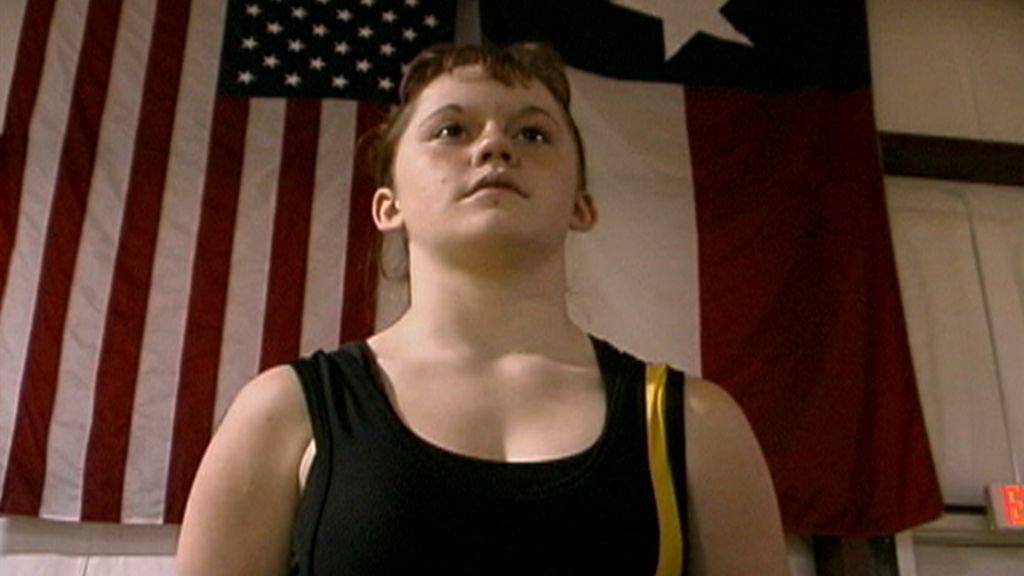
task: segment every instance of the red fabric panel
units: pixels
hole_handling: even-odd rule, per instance
[[[774,94],[725,89],[686,87],[686,102],[698,217],[703,375],[725,386],[742,404],[762,445],[772,471],[786,529],[794,532],[863,535],[892,533],[937,517],[942,503],[917,394],[900,297],[878,161],[869,89],[839,95],[822,90]]]

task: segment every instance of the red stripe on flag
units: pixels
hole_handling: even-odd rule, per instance
[[[786,529],[796,532],[837,534],[837,525],[849,535],[886,533],[925,521],[942,511],[919,405],[900,299],[877,153],[869,90],[843,94],[814,91],[767,94],[722,89],[686,87],[686,102],[699,232],[701,336],[704,375],[726,387],[741,402],[762,445],[772,471]]]
[[[294,99],[287,101],[283,147],[276,204],[260,365],[261,370],[293,359],[300,353],[306,272],[309,247],[311,215],[315,182],[321,106],[319,100]]]
[[[41,81],[44,58],[55,4],[55,0],[30,0],[26,7],[9,95],[3,132],[0,136],[0,303],[3,302],[18,223],[27,152],[29,126],[35,107]]]
[[[375,184],[369,152],[369,136],[387,116],[388,106],[384,104],[360,102],[357,109],[355,157],[352,173],[348,230],[348,241],[345,265],[344,307],[342,311],[341,342],[367,337],[372,333],[375,324],[377,275],[379,255],[377,249],[377,231],[372,221],[371,212]]]
[[[190,8],[188,0],[161,0],[158,4],[150,48],[135,146],[97,376],[97,386],[92,425],[85,464],[82,519],[89,521],[119,521],[132,414],[162,203]]]
[[[198,236],[193,264],[190,295],[174,420],[172,447],[166,494],[164,522],[180,523],[193,477],[212,434],[231,257],[241,180],[249,106],[247,98],[216,97]]]
[[[78,62],[68,120],[45,242],[37,301],[34,312],[4,494],[0,509],[10,513],[36,515],[40,509],[45,475],[50,423],[53,414],[66,317],[95,160],[100,126],[106,100],[115,41],[111,30],[116,30],[121,8],[121,2],[91,2],[88,9],[81,57]]]

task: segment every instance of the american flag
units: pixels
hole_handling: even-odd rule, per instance
[[[221,46],[237,47],[258,19],[264,30],[276,13],[285,34],[298,18],[295,9],[306,8],[305,54],[348,41],[352,56],[324,55],[333,76],[352,75],[352,83],[343,97],[386,96],[379,79],[395,78],[405,58],[436,39],[452,40],[454,2],[312,2],[148,0],[28,0],[21,29],[0,152],[0,513],[70,520],[158,523],[179,521],[193,475],[209,437],[239,387],[263,368],[371,331],[374,323],[373,280],[367,270],[374,239],[367,208],[371,187],[357,140],[380,120],[386,105],[343,100],[255,98],[218,94],[218,75],[234,79],[245,61],[228,49],[220,67]],[[347,29],[332,23],[330,43],[316,44],[315,18],[351,13]],[[359,62],[374,50],[372,83],[359,82]],[[385,54],[387,26],[400,34],[397,53]],[[278,50],[265,32],[254,54],[269,56]],[[280,71],[295,64],[282,49]],[[373,26],[372,38],[360,39],[360,29]],[[403,20],[385,23],[389,9]]]
[[[423,0],[364,0],[348,2],[324,0],[302,2],[231,0],[228,7],[228,24],[224,39],[222,68],[219,82],[221,94],[245,96],[310,97],[336,97],[366,100],[395,100],[402,76],[402,69],[424,46],[453,40],[454,2],[431,2]]]

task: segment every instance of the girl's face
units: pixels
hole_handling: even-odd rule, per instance
[[[562,247],[567,230],[588,230],[596,217],[589,195],[579,189],[576,143],[562,108],[543,85],[535,81],[526,86],[507,86],[489,77],[482,68],[470,65],[442,75],[421,91],[404,132],[398,142],[394,162],[394,189],[380,188],[374,198],[374,217],[381,230],[405,229],[411,246],[436,247],[472,245],[472,241],[499,240],[509,246]]]

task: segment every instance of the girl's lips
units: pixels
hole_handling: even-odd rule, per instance
[[[528,197],[525,193],[512,178],[504,174],[498,173],[488,173],[474,181],[467,191],[463,196],[470,196],[482,190],[489,189],[495,189],[511,191],[522,197]]]

